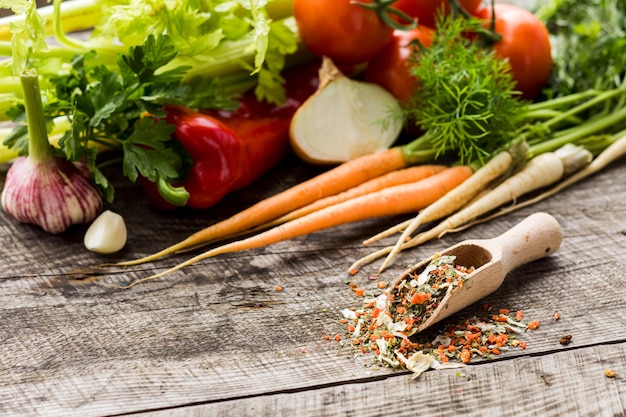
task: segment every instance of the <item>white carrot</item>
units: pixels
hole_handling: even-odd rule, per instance
[[[611,145],[606,148],[590,163],[583,168],[548,190],[536,196],[521,203],[510,206],[502,209],[480,222],[488,221],[521,208],[535,204],[554,195],[564,189],[600,171],[616,160],[626,155],[626,134],[622,133],[620,137],[614,141]]]
[[[443,221],[433,228],[419,234],[401,245],[402,250],[417,246],[434,238],[440,237],[452,230],[469,222],[493,210],[510,201],[514,201],[519,197],[527,193],[557,182],[563,176],[564,168],[560,157],[555,152],[546,152],[531,159],[523,169],[503,182],[492,190],[474,201]],[[391,252],[394,246],[389,246],[356,261],[349,269],[349,271],[357,270],[363,265]]]
[[[402,245],[420,225],[432,221],[437,220],[450,215],[458,210],[469,202],[488,186],[492,181],[501,176],[510,168],[513,161],[513,156],[507,151],[503,151],[494,156],[489,162],[479,169],[467,180],[440,199],[423,210],[410,222],[383,263],[380,268],[381,273],[387,267],[393,258],[401,249]]]
[[[362,243],[368,245],[396,233],[404,231],[402,235],[398,240],[394,249],[399,247],[418,227],[424,223],[440,219],[453,213],[467,203],[486,187],[490,182],[504,174],[507,170],[511,168],[513,161],[513,157],[510,151],[503,151],[494,156],[489,162],[475,172],[473,176],[439,200],[419,213],[416,217],[400,223],[377,234],[369,238]],[[397,251],[392,251],[389,257],[394,256]]]
[[[409,241],[410,247],[418,245],[433,238],[442,236],[451,230],[495,209],[508,202],[514,201],[521,196],[529,192],[543,188],[560,180],[564,172],[563,164],[561,159],[555,152],[547,152],[531,159],[523,169],[474,202],[448,218],[432,229],[417,236]]]

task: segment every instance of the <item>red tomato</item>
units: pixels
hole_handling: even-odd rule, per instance
[[[396,30],[390,43],[377,56],[370,60],[364,75],[365,81],[372,82],[380,85],[385,88],[401,101],[408,101],[414,93],[418,85],[418,81],[410,71],[407,60],[413,52],[415,48],[409,45],[413,40],[419,40],[423,46],[430,47],[435,32],[431,29],[426,27],[419,26],[411,31]]]
[[[393,5],[395,9],[402,11],[410,17],[417,18],[418,24],[434,28],[437,14],[443,7],[446,12],[450,12],[450,6],[448,0],[397,0]],[[470,14],[474,13],[479,7],[482,0],[459,0],[459,4]]]
[[[516,87],[526,99],[535,99],[548,80],[552,70],[552,61],[551,48],[548,31],[544,24],[534,15],[529,11],[513,5],[501,3],[495,3],[495,31],[502,36],[501,40],[493,45],[494,51],[498,56],[509,60],[513,76],[516,82]],[[488,23],[491,18],[491,7],[487,7],[486,13]]]
[[[393,34],[393,29],[382,21],[374,11],[368,10],[347,0],[294,0],[293,7],[293,12],[302,41],[311,52],[319,57],[326,56],[338,64],[355,64],[367,61],[380,52],[385,45],[390,41]]]

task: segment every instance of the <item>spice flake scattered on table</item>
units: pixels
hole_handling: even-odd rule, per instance
[[[364,289],[351,283],[351,287],[357,297],[365,297],[362,308],[344,308],[342,323],[346,324],[347,336],[353,346],[363,353],[375,353],[377,365],[410,370],[418,376],[429,368],[438,369],[464,366],[474,357],[492,358],[512,348],[526,349],[526,343],[516,338],[518,333],[539,327],[539,322],[535,320],[531,326],[522,322],[523,311],[512,312],[507,309],[495,310],[483,304],[481,313],[468,318],[456,318],[440,324],[433,329],[416,334],[419,324],[426,320],[449,290],[463,285],[474,269],[454,264],[454,256],[436,256],[421,272],[412,275],[410,279],[377,295],[366,295]],[[387,285],[375,285],[380,290]]]

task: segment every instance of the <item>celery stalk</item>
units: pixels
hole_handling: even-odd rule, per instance
[[[64,73],[75,55],[96,51],[97,56],[87,61],[88,65],[104,65],[115,69],[118,54],[127,52],[129,47],[143,43],[150,32],[164,30],[180,43],[179,54],[163,71],[183,65],[190,67],[183,80],[191,83],[197,78],[212,78],[224,94],[235,95],[256,87],[258,97],[274,102],[280,102],[282,95],[276,88],[280,89],[280,68],[291,66],[312,58],[299,40],[293,12],[293,0],[269,0],[263,8],[248,10],[234,2],[227,7],[239,8],[216,11],[209,2],[194,9],[176,7],[174,0],[166,8],[157,0],[112,0],[105,2],[101,0],[54,0],[53,5],[38,9],[39,15],[44,16],[46,33],[54,36],[55,42],[46,49],[32,49],[29,54],[30,65],[38,70],[42,88],[50,88],[49,77]],[[11,22],[24,22],[24,15],[0,19],[0,56],[11,56],[15,49],[9,40]],[[17,99],[22,97],[17,77],[0,77],[0,93],[13,93]],[[71,31],[92,28],[89,32],[69,35]],[[155,14],[146,20],[144,10],[153,10]],[[290,38],[293,43],[289,45],[283,42]],[[7,119],[2,111],[0,121]],[[274,33],[275,44],[269,34]],[[263,71],[269,74],[258,77]]]
[[[100,20],[102,15],[101,0],[74,0],[63,2],[61,9],[61,17],[63,21],[64,30],[71,32],[79,31],[88,29],[96,25]],[[12,35],[10,27],[11,23],[19,23],[24,22],[24,15],[12,15],[6,17],[0,18],[0,40],[9,41]],[[46,35],[54,35],[53,20],[53,5],[39,7],[39,13],[46,21],[45,29]]]

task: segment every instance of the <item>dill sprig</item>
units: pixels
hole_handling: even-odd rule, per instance
[[[411,70],[421,83],[410,104],[405,109],[407,119],[412,120],[425,132],[423,140],[428,142],[438,156],[449,153],[455,153],[461,164],[486,163],[497,149],[502,148],[513,139],[526,105],[515,91],[515,84],[507,61],[497,58],[493,52],[480,43],[467,38],[466,33],[475,33],[480,24],[477,19],[453,18],[442,18],[430,48],[420,48],[411,61]]]

